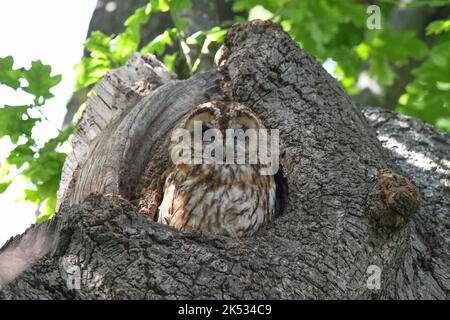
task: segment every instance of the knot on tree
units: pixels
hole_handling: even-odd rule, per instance
[[[391,233],[401,229],[408,223],[412,216],[418,209],[421,202],[421,196],[414,183],[407,178],[387,170],[380,173],[376,179],[372,192],[370,195],[369,216],[376,228],[381,232]]]

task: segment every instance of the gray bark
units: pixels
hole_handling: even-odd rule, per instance
[[[173,79],[155,59],[135,56],[126,67],[111,72],[102,82],[88,102],[87,109],[74,137],[74,153],[68,158],[60,191],[60,211],[53,220],[30,228],[26,233],[11,240],[0,250],[0,299],[157,298],[307,298],[368,299],[373,298],[448,299],[450,286],[449,221],[450,136],[435,131],[424,123],[391,112],[368,108],[362,114],[336,81],[313,58],[303,51],[274,23],[256,21],[245,25],[235,25],[228,33],[218,68],[181,81]],[[161,174],[167,163],[167,142],[177,121],[193,107],[212,99],[231,99],[252,108],[263,120],[267,127],[280,130],[281,172],[278,176],[278,196],[285,206],[278,217],[255,236],[240,239],[180,232],[154,222],[150,217],[160,200]],[[366,272],[371,264],[381,269],[380,289],[374,289],[367,285],[370,275]],[[415,186],[403,175],[412,178],[422,196],[420,208]],[[79,290],[70,290],[73,279],[81,279]],[[20,253],[13,266],[8,265],[9,257],[14,256],[16,251]]]

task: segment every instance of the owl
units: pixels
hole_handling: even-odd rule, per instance
[[[255,142],[248,137],[236,144],[236,136],[230,137],[230,133],[257,131],[265,128],[261,120],[248,108],[238,103],[226,102],[209,102],[196,107],[181,120],[175,132],[183,132],[185,137],[184,145],[180,143],[180,139],[173,136],[169,148],[169,166],[164,175],[163,199],[159,207],[157,221],[174,227],[180,230],[195,231],[238,237],[252,235],[274,217],[276,204],[276,186],[273,174],[261,174],[262,161],[255,154]],[[184,161],[173,161],[177,148],[184,151]],[[191,160],[200,154],[203,150],[202,156]],[[215,148],[210,148],[213,140]]]

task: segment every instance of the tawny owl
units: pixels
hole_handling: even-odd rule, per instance
[[[255,160],[255,142],[246,137],[244,143],[234,145],[230,148],[229,142],[239,140],[233,137],[227,140],[231,133],[241,131],[265,129],[260,119],[249,109],[237,103],[223,102],[210,102],[194,108],[180,123],[177,129],[183,129],[180,136],[172,139],[169,149],[170,167],[166,170],[163,200],[159,207],[158,222],[170,225],[180,230],[207,232],[237,237],[254,234],[258,229],[272,219],[275,213],[276,186],[273,174],[262,174],[260,169],[263,165],[258,155]],[[187,158],[180,157],[184,161],[174,161],[174,157],[179,151],[180,137],[184,131],[188,136],[188,144],[184,151],[193,151]],[[202,153],[202,158],[192,161],[198,150],[207,150],[209,144],[212,157],[208,158],[206,152]],[[245,163],[237,157],[245,153]],[[211,148],[211,141],[216,142],[216,148]],[[221,137],[223,144],[219,144]]]

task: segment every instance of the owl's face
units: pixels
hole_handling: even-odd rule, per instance
[[[265,128],[261,120],[248,108],[238,103],[218,102],[209,102],[198,106],[185,117],[180,123],[179,127],[187,129],[193,134],[194,132],[194,121],[201,121],[204,131],[210,129],[216,129],[220,130],[222,134],[225,134],[225,130],[230,128],[233,129],[243,129],[244,131],[248,129],[256,129]]]
[[[233,161],[238,161],[237,158],[240,153],[245,155],[246,162],[237,164],[251,163],[249,153],[255,152],[256,162],[259,163],[258,159],[256,146],[259,138],[259,129],[266,129],[261,120],[248,108],[238,103],[226,102],[209,102],[198,106],[191,111],[186,117],[182,119],[177,129],[185,129],[191,136],[190,147],[193,154],[196,142],[204,150],[209,146],[211,149],[211,142],[215,142],[218,137],[222,138],[223,145],[221,155],[216,159],[229,163],[230,158],[225,158],[231,147],[233,150]],[[169,149],[171,153],[174,146],[180,143],[178,139],[173,139]],[[234,143],[229,143],[234,140]],[[214,149],[212,153],[214,156]]]

